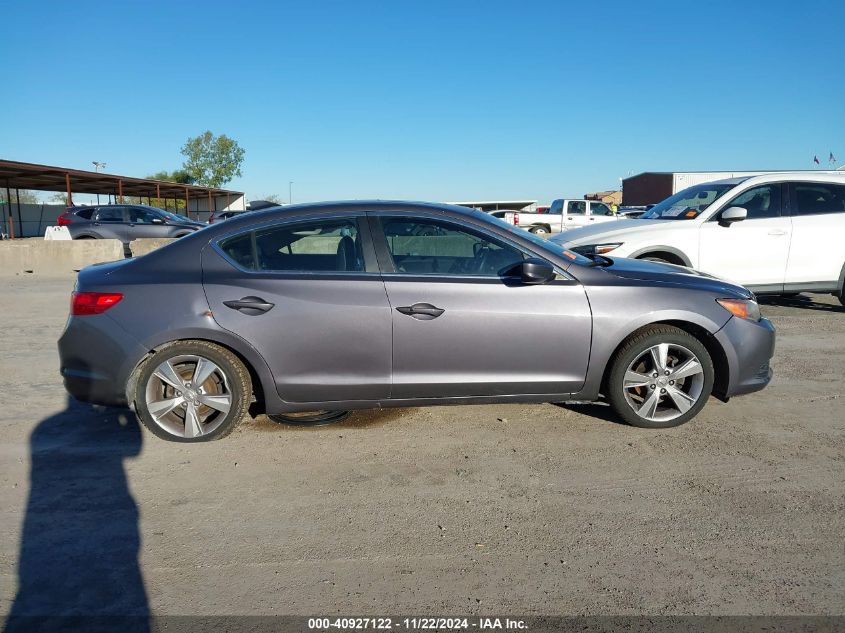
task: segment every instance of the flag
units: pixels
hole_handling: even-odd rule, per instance
[[[816,165],[820,164],[819,157],[818,159],[817,155],[815,156],[814,157],[813,161]]]
[[[830,152],[829,157],[829,162],[832,163],[836,163],[837,161],[835,157],[832,152]]]

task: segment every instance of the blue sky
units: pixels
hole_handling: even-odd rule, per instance
[[[293,181],[294,201],[371,197],[438,200],[551,198],[618,186],[620,177],[646,170],[809,169],[815,153],[826,167],[830,150],[845,163],[845,88],[842,42],[845,2],[643,2],[491,1],[195,2],[147,0],[143,2],[16,2],[6,8],[0,44],[0,157],[89,169],[93,159],[108,162],[108,172],[139,176],[180,166],[183,140],[207,129],[233,137],[247,150],[242,177],[229,184],[255,198],[272,192],[287,197],[288,181]]]

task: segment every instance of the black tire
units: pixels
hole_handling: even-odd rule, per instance
[[[83,240],[96,239],[94,236],[86,235],[82,235],[74,238],[73,239],[79,240]]]
[[[666,325],[656,325],[646,327],[631,336],[616,353],[611,361],[610,370],[605,387],[605,396],[617,414],[627,423],[641,428],[669,428],[683,424],[693,418],[705,405],[712,391],[714,379],[714,370],[712,360],[704,345],[695,337],[681,329]],[[700,385],[701,390],[696,401],[686,412],[667,420],[654,420],[641,416],[628,401],[623,383],[628,366],[652,347],[662,343],[683,347],[696,356],[701,366],[704,381]],[[660,396],[662,402],[668,397]]]
[[[139,370],[132,397],[137,416],[143,425],[156,436],[169,441],[190,443],[217,440],[229,435],[243,418],[247,415],[252,396],[251,378],[247,369],[237,356],[230,351],[218,345],[206,341],[194,340],[185,340],[163,345],[151,356],[146,360]],[[225,390],[230,397],[231,402],[227,413],[211,411],[216,415],[213,419],[214,429],[195,437],[186,437],[174,434],[157,423],[149,410],[146,397],[151,379],[156,371],[165,361],[183,356],[196,356],[213,362],[225,377]]]

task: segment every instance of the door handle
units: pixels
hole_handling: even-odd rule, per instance
[[[396,310],[403,314],[410,316],[419,320],[431,320],[437,318],[446,311],[437,307],[427,303],[417,303],[411,306],[401,307],[397,307]]]
[[[232,309],[238,310],[247,315],[251,316],[255,316],[266,313],[273,308],[275,304],[267,302],[260,297],[248,296],[238,300],[233,300],[223,301],[224,305]]]
[[[568,220],[570,221],[574,219],[571,217],[567,217],[567,221]]]
[[[595,218],[591,217],[587,220],[592,221],[594,221]]]
[[[774,229],[770,231],[769,230],[768,235],[773,236],[782,236],[787,234],[787,231],[778,229]]]

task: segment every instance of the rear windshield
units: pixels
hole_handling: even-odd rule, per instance
[[[688,220],[696,217],[718,198],[723,194],[736,186],[736,184],[714,183],[704,183],[686,189],[664,200],[653,207],[640,217],[643,219],[680,220]]]
[[[84,219],[91,219],[93,213],[93,209],[85,209],[74,212],[76,215]]]

